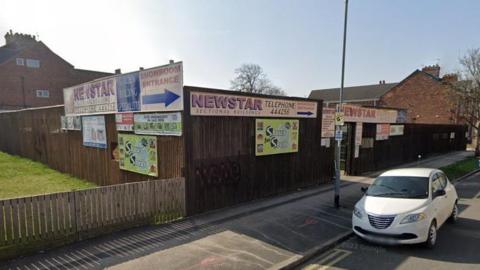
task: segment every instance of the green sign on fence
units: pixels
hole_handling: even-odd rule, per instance
[[[170,136],[182,136],[182,127],[181,112],[175,112],[173,113],[158,113],[136,114],[134,116],[134,132],[137,134],[157,135]]]

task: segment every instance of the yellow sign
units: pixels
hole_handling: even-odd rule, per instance
[[[147,175],[152,176],[158,176],[157,147],[157,138],[154,136],[143,136],[130,134],[118,133],[119,159],[119,163],[120,169]]]
[[[339,126],[343,126],[344,124],[345,117],[343,112],[336,112],[335,115],[335,125]]]
[[[257,156],[269,155],[276,154],[298,152],[299,120],[283,119],[256,119],[256,141],[255,145],[256,147],[255,151]]]

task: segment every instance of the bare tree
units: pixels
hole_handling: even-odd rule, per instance
[[[231,81],[231,89],[238,91],[252,93],[264,94],[271,95],[277,95],[284,96],[287,94],[282,89],[272,84],[272,83],[267,77],[263,70],[259,65],[255,64],[244,64],[235,70],[236,77]]]
[[[480,128],[480,48],[469,50],[466,55],[460,58],[459,61],[461,65],[461,70],[458,74],[460,81],[454,84],[454,88],[456,92],[459,103],[459,114],[474,131],[477,135],[477,153],[480,153],[480,138],[479,134]]]

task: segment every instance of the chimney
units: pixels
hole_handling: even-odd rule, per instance
[[[20,33],[14,33],[11,29],[10,31],[6,33],[4,37],[5,39],[6,46],[11,47],[23,47],[23,46],[32,44],[36,42],[37,42],[35,36],[33,35],[24,34]]]
[[[437,63],[436,65],[422,67],[422,71],[431,75],[437,78],[439,78],[440,72],[440,67]]]
[[[120,69],[115,69],[115,74],[121,74],[121,69],[119,68]]]
[[[139,67],[140,72],[141,71],[145,69],[143,67]]]
[[[447,82],[454,82],[458,81],[458,75],[454,73],[449,73],[451,74],[446,74],[442,77],[442,81]]]
[[[172,60],[169,60],[169,64],[174,64],[174,60],[170,59]]]

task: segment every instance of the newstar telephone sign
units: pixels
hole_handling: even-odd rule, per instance
[[[262,98],[253,96],[235,95],[206,92],[191,92],[190,101],[190,107],[191,115],[218,116],[238,116],[255,117],[259,116],[264,117],[277,117],[302,118],[317,118],[317,102],[266,98]]]

